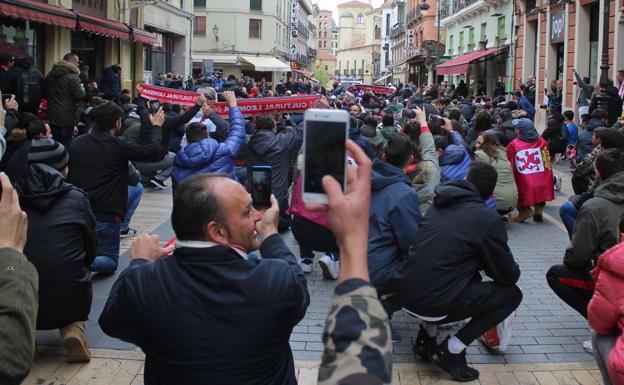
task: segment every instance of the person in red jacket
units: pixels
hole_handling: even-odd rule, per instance
[[[524,118],[512,120],[516,132],[517,138],[510,142],[507,147],[507,156],[512,165],[514,176],[518,190],[518,216],[513,218],[513,222],[522,222],[533,216],[534,221],[541,222],[543,209],[546,201],[554,201],[553,173],[548,142],[539,136],[531,120]]]
[[[595,283],[595,291],[588,307],[588,320],[591,327],[595,332],[592,338],[592,344],[594,348],[594,354],[603,377],[605,385],[624,385],[624,335],[622,335],[622,327],[624,323],[624,214],[619,221],[619,243],[602,254],[598,260],[597,266],[591,273]]]

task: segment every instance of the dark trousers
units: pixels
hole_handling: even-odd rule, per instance
[[[493,282],[481,282],[477,283],[473,283],[468,286],[444,319],[433,324],[447,324],[471,318],[469,322],[461,328],[455,336],[465,345],[469,345],[483,334],[503,321],[518,307],[522,300],[523,295],[518,286],[500,286]]]
[[[546,276],[548,284],[558,297],[562,299],[567,304],[573,308],[587,319],[587,308],[594,292],[594,284],[588,270],[582,269],[571,269],[563,265],[554,265],[549,270]]]
[[[328,252],[334,252],[338,250],[336,240],[332,232],[328,229],[320,225],[295,215],[293,215],[291,230],[301,249],[304,250]]]
[[[54,139],[62,144],[69,152],[69,146],[73,138],[74,127],[63,127],[51,125],[50,127]]]

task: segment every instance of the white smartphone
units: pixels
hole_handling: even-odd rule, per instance
[[[326,175],[332,175],[343,187],[343,192],[346,187],[346,143],[348,136],[350,118],[348,113],[343,110],[317,109],[308,109],[304,115],[304,161],[302,174],[303,178],[303,200],[307,203],[316,203],[327,204],[328,200],[322,185],[322,178]]]

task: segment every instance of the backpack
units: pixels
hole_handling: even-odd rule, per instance
[[[561,130],[561,141],[567,144],[568,141],[570,136],[567,127],[568,126],[564,123],[562,123]]]
[[[31,69],[22,73],[18,80],[17,89],[17,96],[19,100],[23,103],[27,105],[34,105],[38,104],[42,97],[42,92],[40,84],[40,77],[36,70]]]

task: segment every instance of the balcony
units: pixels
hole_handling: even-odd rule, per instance
[[[307,55],[312,58],[315,58],[317,55],[317,50],[312,48],[308,47],[307,51]]]
[[[309,30],[305,24],[304,24],[300,21],[299,20],[296,26],[296,29],[303,37],[307,39],[309,36]]]
[[[390,36],[391,39],[394,39],[401,36],[401,35],[405,33],[405,25],[402,23],[398,23],[393,26],[392,25]]]
[[[423,15],[422,11],[417,7],[415,7],[417,8],[407,13],[406,17],[406,21],[407,25],[409,25],[415,21],[421,18]]]
[[[525,13],[528,13],[537,8],[537,0],[526,0],[525,3]]]
[[[480,3],[484,3],[484,0],[439,0],[440,8],[440,16],[441,20],[461,13],[466,9],[471,7],[475,4]]]

